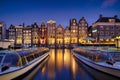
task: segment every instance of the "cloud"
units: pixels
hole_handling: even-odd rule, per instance
[[[114,5],[117,1],[118,0],[104,0],[101,7],[104,8]]]

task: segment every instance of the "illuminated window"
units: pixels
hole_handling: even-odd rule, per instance
[[[75,22],[75,19],[72,21]]]
[[[103,30],[105,28],[102,26],[100,26],[100,30]]]
[[[114,39],[111,39],[111,41],[114,41]]]
[[[100,41],[103,41],[103,39],[100,39]]]
[[[75,32],[75,30],[72,31]]]
[[[109,39],[106,39],[106,41],[109,41]]]
[[[76,25],[74,22],[73,25]]]
[[[114,23],[115,21],[115,19],[109,19],[109,22]]]

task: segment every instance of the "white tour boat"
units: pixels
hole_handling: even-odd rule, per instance
[[[36,68],[36,66],[40,64],[43,60],[49,56],[49,49],[47,48],[41,48],[37,49],[31,49],[18,51],[6,50],[1,50],[0,53],[0,80],[11,80],[11,79],[13,80],[18,79],[22,80],[22,78],[23,78],[30,73],[31,73],[34,68]]]
[[[88,66],[99,71],[103,72],[116,77],[120,78],[120,62],[118,61],[119,62],[114,62],[112,61],[108,63],[108,62],[104,60],[102,61],[93,61],[96,60],[92,58],[92,60],[90,57],[83,55],[84,54],[90,55],[90,54],[93,56],[95,57],[93,58],[97,58],[99,57],[95,54],[96,55],[91,54],[92,53],[89,54],[89,51],[85,50],[87,51],[83,50],[75,49],[77,50],[73,49],[72,52],[75,57],[82,62]],[[83,53],[83,52],[87,52],[88,53]],[[81,54],[82,52],[83,54]]]

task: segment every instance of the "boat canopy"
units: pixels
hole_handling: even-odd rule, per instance
[[[0,66],[20,66],[27,62],[28,60],[28,62],[34,59],[35,58],[40,56],[41,55],[42,55],[42,52],[50,50],[47,48],[34,49],[36,48],[32,49],[29,49],[17,51],[11,50],[1,50],[0,53]],[[39,54],[40,52],[41,54]]]
[[[13,51],[4,50],[0,51],[0,66],[16,66],[18,61],[19,56],[16,51]]]
[[[37,51],[34,49],[30,49],[32,50],[24,50],[18,51],[18,54],[21,56],[25,56],[31,54],[31,53]]]

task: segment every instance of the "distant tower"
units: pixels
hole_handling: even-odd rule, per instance
[[[5,28],[6,30],[4,22],[0,22],[0,40],[5,38],[6,33],[5,35],[6,31]]]

